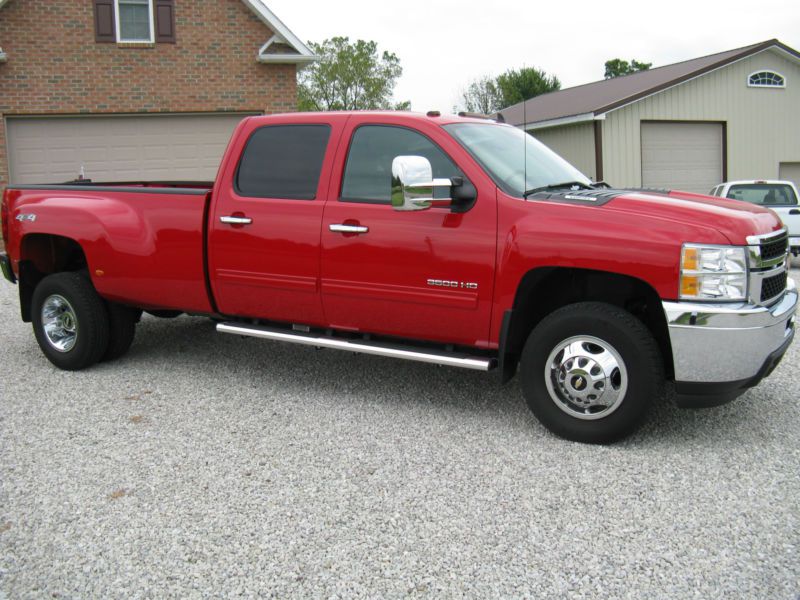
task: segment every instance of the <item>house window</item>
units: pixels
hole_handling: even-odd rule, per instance
[[[154,43],[153,11],[152,0],[116,0],[117,28],[117,42],[141,42]]]
[[[784,76],[774,71],[758,71],[749,75],[748,82],[748,87],[758,87],[785,88],[786,84]]]
[[[95,41],[105,43],[128,43],[150,45],[156,43],[176,43],[175,26],[175,9],[174,0],[94,0]]]

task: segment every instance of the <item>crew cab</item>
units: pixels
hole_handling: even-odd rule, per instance
[[[130,182],[8,186],[1,207],[6,253],[0,259],[6,279],[18,284],[22,319],[30,323],[43,354],[58,368],[73,370],[122,356],[129,348],[142,310],[163,317],[186,313],[213,318],[219,332],[493,372],[505,383],[519,371],[527,405],[548,429],[568,439],[604,444],[633,432],[668,381],[682,406],[708,406],[731,400],[772,372],[793,339],[798,292],[787,274],[787,230],[772,211],[744,202],[674,191],[617,190],[597,186],[553,152],[515,127],[478,118],[395,112],[293,114],[245,118],[234,132],[214,183]]]
[[[740,180],[722,183],[711,190],[711,195],[740,200],[767,207],[777,213],[787,228],[789,236],[790,251],[795,256],[800,256],[800,196],[794,182],[782,180]]]

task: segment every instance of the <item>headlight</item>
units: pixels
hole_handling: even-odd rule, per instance
[[[746,248],[742,247],[720,246],[706,246],[695,244],[683,244],[681,259],[680,299],[698,299],[735,300],[742,301],[747,299],[748,286]]]

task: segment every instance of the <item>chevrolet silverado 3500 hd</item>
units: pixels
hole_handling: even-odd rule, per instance
[[[8,186],[2,200],[2,224],[7,253],[0,256],[4,277],[18,284],[22,319],[30,323],[44,355],[59,368],[74,370],[123,355],[130,346],[142,310],[163,316],[187,313],[213,318],[221,332],[495,372],[506,382],[519,370],[526,403],[546,427],[567,439],[600,443],[622,438],[634,429],[668,380],[684,406],[708,406],[731,400],[769,374],[792,342],[798,294],[787,272],[787,232],[773,211],[744,202],[674,191],[617,190],[599,187],[547,148],[515,127],[474,118],[387,112],[305,113],[246,118],[235,130],[214,183],[178,184],[151,182]]]

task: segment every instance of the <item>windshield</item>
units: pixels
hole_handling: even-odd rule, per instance
[[[792,187],[786,184],[774,184],[764,183],[762,184],[746,184],[732,185],[727,193],[727,197],[733,199],[742,200],[754,204],[772,206],[792,206],[797,205],[797,199]]]
[[[521,197],[525,191],[566,182],[580,182],[587,186],[591,185],[591,180],[539,141],[515,127],[509,125],[468,123],[459,123],[443,126],[447,131],[479,162],[501,189],[512,195]],[[527,162],[527,173],[525,168]]]

